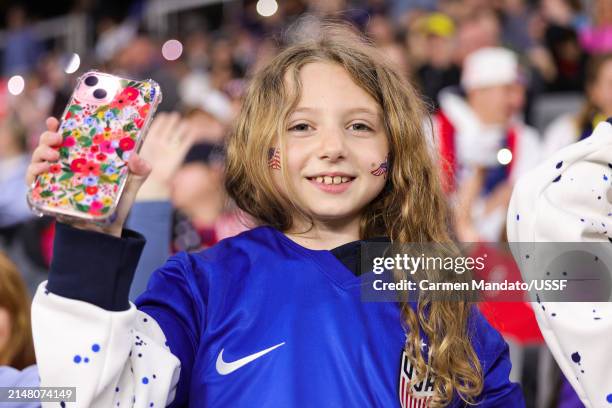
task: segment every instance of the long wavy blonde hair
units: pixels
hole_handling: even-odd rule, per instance
[[[359,231],[362,239],[384,235],[394,242],[406,243],[417,242],[449,243],[447,205],[433,158],[424,133],[423,125],[427,112],[418,94],[405,78],[399,75],[371,43],[346,24],[326,20],[315,27],[315,32],[297,39],[253,76],[240,113],[227,141],[226,189],[239,207],[260,223],[285,231],[292,229],[297,204],[275,187],[268,165],[268,150],[277,138],[285,134],[288,117],[299,101],[301,85],[298,74],[303,65],[314,62],[336,63],[345,68],[355,83],[377,101],[383,113],[385,128],[390,147],[388,186],[363,210]],[[419,326],[429,338],[429,365],[436,377],[433,406],[447,406],[456,392],[465,402],[473,402],[482,391],[483,379],[481,366],[469,338],[468,321],[473,305],[466,301],[434,301],[427,295],[421,295],[415,311],[406,301],[400,303],[402,322],[408,334],[405,351],[415,367],[419,380],[425,376],[427,368],[420,346]],[[286,74],[293,75],[292,90],[284,79]]]

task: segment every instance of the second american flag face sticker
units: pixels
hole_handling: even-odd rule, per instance
[[[268,151],[268,167],[274,170],[280,170],[281,166],[280,157],[280,149],[275,147],[271,147]]]
[[[371,174],[375,176],[382,176],[386,178],[388,173],[388,155],[387,155],[382,163],[376,168],[370,171]]]

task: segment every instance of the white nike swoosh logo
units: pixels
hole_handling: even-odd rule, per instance
[[[216,363],[216,368],[217,372],[221,375],[226,375],[231,373],[235,371],[258,358],[264,355],[285,344],[285,342],[283,342],[266,349],[256,353],[232,362],[227,362],[223,361],[223,353],[224,349],[221,350],[217,358]]]

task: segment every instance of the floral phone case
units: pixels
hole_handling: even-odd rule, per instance
[[[89,71],[81,76],[62,116],[58,132],[62,135],[63,143],[57,148],[61,157],[58,162],[51,164],[49,171],[38,176],[28,192],[28,201],[33,211],[39,215],[50,215],[66,220],[105,222],[111,221],[128,177],[127,161],[132,153],[139,150],[154,113],[163,96],[158,84],[151,80],[135,81],[96,71]]]

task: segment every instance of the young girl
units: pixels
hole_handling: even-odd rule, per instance
[[[113,225],[58,225],[53,263],[48,282],[40,287],[33,305],[35,344],[43,386],[77,386],[77,407],[110,406],[271,407],[364,407],[463,406],[468,400],[486,407],[524,407],[520,388],[508,380],[510,366],[506,344],[469,303],[432,301],[424,294],[417,305],[362,301],[358,263],[360,242],[385,235],[393,242],[449,242],[444,198],[421,125],[425,111],[413,88],[388,65],[374,47],[350,30],[334,24],[322,26],[317,37],[289,46],[254,76],[227,147],[227,190],[238,206],[261,225],[196,254],[179,253],[153,274],[146,291],[134,305],[128,302],[128,287],[144,243],[138,234],[121,228],[135,194],[151,167],[135,155],[129,162],[132,177]],[[51,118],[30,166],[30,181],[58,157],[52,147],[62,141]]]

